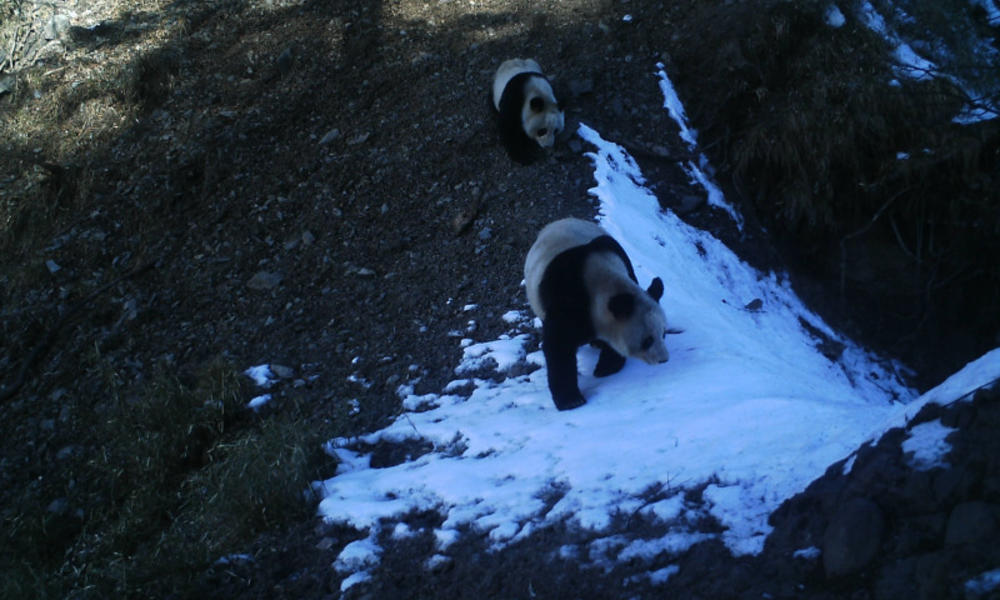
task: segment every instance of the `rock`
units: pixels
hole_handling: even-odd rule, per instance
[[[316,549],[321,550],[327,550],[333,546],[336,542],[336,539],[332,537],[323,537],[316,545]]]
[[[321,139],[319,143],[321,145],[326,145],[334,141],[340,137],[341,133],[338,128],[334,128],[327,132]]]
[[[347,141],[348,145],[354,146],[362,144],[368,140],[370,136],[370,133],[363,133],[355,136],[351,138]]]
[[[292,48],[289,46],[278,56],[276,63],[279,71],[282,76],[287,75],[293,67],[294,59]]]
[[[276,377],[284,379],[291,379],[294,375],[294,370],[290,367],[271,363],[269,367],[271,371]]]
[[[995,533],[997,528],[996,515],[998,507],[981,501],[973,501],[960,503],[954,507],[949,517],[946,528],[945,541],[950,545],[978,542],[991,538]]]
[[[246,284],[250,289],[259,290],[267,290],[275,288],[279,285],[283,278],[280,274],[264,271],[260,271],[251,278]]]
[[[0,77],[0,96],[4,95],[3,94],[12,92],[15,88],[16,84],[16,77],[12,74],[5,74]],[[0,63],[2,63],[1,59]]]
[[[46,511],[58,515],[65,515],[68,511],[69,503],[67,498],[63,497],[54,500],[47,506]]]
[[[854,498],[843,504],[834,515],[826,529],[823,542],[823,562],[827,577],[837,577],[855,572],[867,566],[875,556],[880,547],[884,525],[884,521],[880,508],[873,502],[864,498]]]
[[[65,460],[81,453],[82,449],[80,446],[71,444],[64,447],[59,450],[56,454],[56,460]]]
[[[453,233],[457,236],[468,230],[468,229],[478,216],[481,210],[482,206],[481,202],[474,201],[464,207],[453,217],[451,225]]]
[[[46,24],[43,29],[42,35],[45,40],[50,40],[61,39],[66,35],[70,28],[70,17],[58,14],[53,16]]]
[[[685,194],[680,199],[679,205],[674,209],[678,214],[683,215],[696,211],[705,204],[705,198],[703,197],[691,194]]]
[[[362,277],[372,277],[376,275],[375,271],[369,268],[365,267],[358,267],[350,266],[346,272],[346,274],[351,275],[356,275]]]

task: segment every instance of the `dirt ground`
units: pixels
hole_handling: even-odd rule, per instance
[[[72,411],[101,405],[110,388],[133,391],[163,372],[185,380],[220,358],[239,369],[262,363],[287,365],[293,374],[276,390],[267,414],[295,410],[305,427],[331,437],[369,431],[398,412],[397,386],[416,381],[418,391],[439,392],[460,356],[459,336],[486,340],[505,331],[500,314],[527,305],[521,286],[523,256],[543,224],[563,216],[593,216],[591,165],[583,141],[568,134],[546,158],[526,168],[510,162],[498,142],[487,100],[493,71],[505,57],[533,57],[548,71],[567,108],[568,130],[581,121],[633,151],[663,205],[713,232],[761,268],[784,268],[764,232],[752,226],[740,236],[726,219],[711,212],[675,165],[683,154],[653,73],[658,60],[671,67],[670,44],[682,34],[689,2],[643,4],[639,15],[628,0],[461,1],[221,0],[203,2],[71,0],[56,6],[23,2],[19,71],[0,99],[5,122],[0,190],[4,251],[0,281],[4,429],[2,487],[10,490],[59,469],[60,453],[79,437]],[[331,553],[351,538],[306,520],[265,532],[250,545],[255,567],[208,570],[200,580],[203,589],[234,597],[314,597],[336,592]],[[57,14],[68,18],[68,27],[48,32]]]

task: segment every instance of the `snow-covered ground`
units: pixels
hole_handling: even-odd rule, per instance
[[[882,36],[890,46],[896,73],[902,77],[919,80],[941,78],[948,80],[966,95],[970,102],[953,120],[961,125],[1000,118],[1000,108],[995,103],[997,89],[982,81],[964,80],[939,67],[935,60],[953,61],[952,52],[944,42],[935,39],[929,30],[925,33],[930,39],[913,40],[924,48],[924,54],[933,54],[929,59],[916,50],[911,43],[905,40],[887,23],[886,19],[870,1],[865,1],[859,6],[858,17],[865,26]],[[970,0],[970,6],[979,8],[985,12],[987,22],[994,27],[1000,26],[1000,10],[994,0]],[[977,51],[984,65],[996,63],[1000,54],[987,39],[972,39]],[[845,23],[845,19],[835,4],[831,4],[827,13],[827,24],[837,28]],[[906,21],[914,21],[900,6],[889,3],[896,19]]]
[[[445,520],[434,532],[440,550],[427,567],[449,560],[448,548],[466,528],[485,533],[497,549],[547,526],[564,522],[588,541],[564,547],[560,553],[596,566],[681,552],[703,539],[719,536],[734,554],[759,553],[769,530],[766,517],[778,506],[864,442],[906,421],[926,399],[942,400],[937,390],[920,399],[898,379],[895,365],[878,358],[836,332],[803,305],[780,275],[755,271],[709,233],[692,228],[657,204],[635,162],[623,149],[583,124],[577,133],[592,147],[598,222],[627,249],[643,287],[656,275],[666,283],[663,305],[671,326],[685,331],[668,339],[672,360],[656,367],[630,360],[620,373],[599,380],[590,376],[598,354],[589,347],[580,348],[580,385],[588,404],[569,412],[557,412],[549,395],[537,326],[525,303],[503,315],[510,331],[496,340],[462,340],[464,359],[455,369],[456,379],[438,394],[414,395],[409,385],[399,387],[405,411],[388,427],[360,438],[331,440],[327,449],[341,461],[335,477],[313,484],[323,498],[318,509],[325,519],[366,531],[368,536],[347,546],[333,565],[344,575],[343,590],[365,580],[381,554],[380,538],[413,535],[405,516],[416,511],[436,510]],[[994,352],[943,392],[957,397],[1000,374],[1000,352]],[[663,534],[647,540],[615,534],[612,522],[616,515],[639,513],[662,524]],[[432,449],[393,466],[372,468],[369,451],[377,443]],[[926,427],[914,432],[915,459],[930,465],[946,446],[940,428]],[[717,188],[704,160],[687,164],[691,180],[703,186],[723,214],[735,215]],[[667,107],[691,148],[697,143],[666,74],[657,72]],[[523,361],[543,367],[527,375],[510,375],[500,383],[471,376],[491,368],[504,373]],[[701,532],[696,525],[708,515],[726,527],[722,534]],[[649,574],[652,581],[665,582],[677,569],[670,567]],[[700,502],[689,501],[691,488],[703,488]]]

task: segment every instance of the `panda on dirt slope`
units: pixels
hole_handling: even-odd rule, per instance
[[[554,403],[560,411],[583,406],[585,400],[578,387],[576,353],[579,346],[590,342],[601,350],[593,375],[597,377],[607,376],[622,370],[627,356],[637,358],[649,364],[664,363],[670,358],[664,342],[665,334],[678,332],[668,329],[665,316],[659,304],[664,289],[661,278],[655,277],[646,291],[639,287],[631,262],[621,246],[605,231],[594,223],[573,218],[566,218],[551,223],[542,229],[527,255],[524,270],[526,290],[530,305],[543,324],[542,345],[548,372],[548,383]]]
[[[502,143],[512,159],[522,164],[529,164],[538,158],[542,150],[552,147],[558,134],[564,129],[564,113],[555,96],[549,81],[542,72],[537,62],[531,59],[510,59],[503,62],[496,71],[492,88],[492,105],[496,113]]]

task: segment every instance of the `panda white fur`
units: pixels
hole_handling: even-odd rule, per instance
[[[553,147],[556,136],[564,129],[564,114],[555,96],[549,81],[542,72],[537,62],[531,59],[510,59],[503,62],[496,71],[492,89],[492,103],[497,115],[502,143],[513,160],[528,165],[536,159],[540,150]]]
[[[663,283],[659,277],[654,278],[647,291],[640,288],[630,261],[623,249],[610,235],[596,224],[578,219],[568,218],[553,222],[542,229],[527,255],[525,265],[525,284],[530,306],[543,323],[542,346],[548,372],[548,384],[556,407],[560,410],[572,409],[586,403],[578,387],[576,353],[579,346],[590,342],[601,350],[593,375],[600,377],[615,373],[622,369],[627,357],[638,358],[650,364],[666,362],[670,357],[663,339],[669,332],[665,316],[658,302],[663,293]]]

